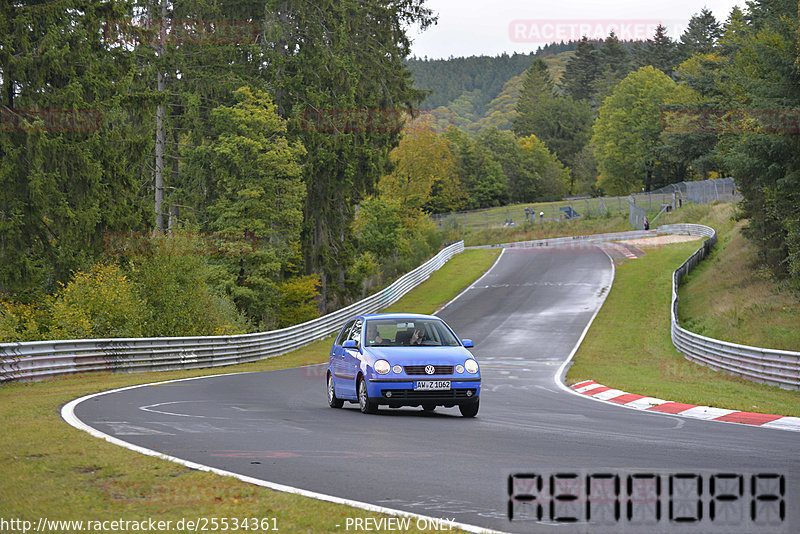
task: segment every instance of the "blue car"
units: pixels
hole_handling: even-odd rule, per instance
[[[347,321],[334,342],[330,353],[327,374],[327,391],[329,406],[340,409],[345,401],[358,403],[362,413],[376,413],[380,404],[394,408],[405,406],[420,406],[426,411],[432,411],[438,406],[450,407],[457,406],[464,417],[475,417],[479,408],[481,377],[479,364],[466,348],[474,346],[469,338],[461,341],[444,321],[435,316],[415,314],[376,314],[358,316]]]

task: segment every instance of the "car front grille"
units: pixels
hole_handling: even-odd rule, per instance
[[[446,375],[452,375],[454,367],[451,365],[431,365],[434,369],[434,373],[429,375],[426,371],[427,365],[409,365],[404,367],[405,373],[408,375],[421,375],[425,376]]]
[[[470,389],[459,389],[443,390],[439,391],[435,390],[428,390],[420,391],[405,389],[399,389],[383,390],[382,396],[387,398],[387,392],[391,392],[390,398],[393,400],[413,400],[436,399],[463,399],[475,396],[476,389],[472,388]]]

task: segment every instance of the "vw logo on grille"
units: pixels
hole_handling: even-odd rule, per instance
[[[425,373],[429,375],[433,375],[435,373],[435,369],[433,365],[427,365],[425,368]]]

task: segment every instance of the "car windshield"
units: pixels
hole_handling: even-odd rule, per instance
[[[442,321],[434,319],[402,318],[396,319],[371,319],[367,321],[365,342],[366,346],[459,346],[460,342]]]

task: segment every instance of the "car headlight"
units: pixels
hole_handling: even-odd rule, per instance
[[[478,373],[479,369],[478,363],[473,359],[467,359],[464,364],[465,369],[466,369],[468,373],[474,374]]]
[[[401,366],[399,365],[394,365],[392,369],[392,371],[396,374],[401,374],[403,370]]]
[[[460,374],[464,372],[464,366],[459,364],[455,367],[456,373]]]
[[[379,360],[375,362],[374,367],[375,371],[379,374],[384,375],[390,372],[391,366],[388,361],[384,360]]]

